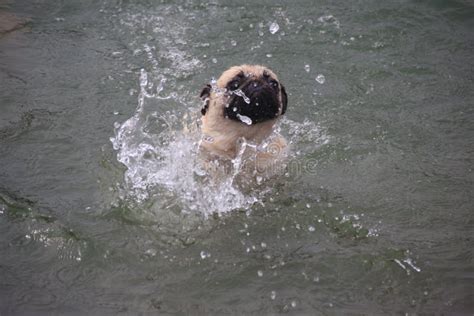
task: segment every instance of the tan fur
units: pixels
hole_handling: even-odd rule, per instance
[[[204,140],[201,147],[221,157],[233,159],[236,156],[239,144],[238,141],[243,138],[247,141],[252,143],[259,144],[272,134],[274,126],[278,119],[278,117],[272,120],[252,125],[248,125],[228,119],[223,116],[223,109],[228,101],[224,93],[214,90],[224,90],[228,82],[234,78],[238,73],[243,72],[246,76],[261,77],[265,71],[273,79],[278,80],[277,76],[269,69],[258,65],[243,65],[239,66],[235,66],[225,71],[217,81],[217,89],[212,89],[209,99],[209,106],[206,114],[202,118],[202,131],[204,135]],[[274,147],[279,147],[281,152],[286,146],[286,141],[282,137],[275,139]],[[262,152],[258,154],[257,159],[260,163],[271,158],[272,154]],[[211,140],[213,141],[206,141],[206,137]]]

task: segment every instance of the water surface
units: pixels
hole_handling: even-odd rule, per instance
[[[0,1],[0,9],[23,21],[16,30],[0,35],[0,314],[257,314],[334,315],[349,314],[470,315],[473,311],[473,192],[474,94],[473,90],[474,6],[468,1],[271,1],[74,1]],[[196,167],[200,89],[229,66],[244,63],[262,63],[274,69],[289,94],[289,109],[279,128],[292,146],[291,164],[285,173],[253,190],[242,190],[227,182],[217,188],[204,181]]]

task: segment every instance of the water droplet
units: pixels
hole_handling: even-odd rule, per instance
[[[321,74],[319,74],[318,76],[317,74],[316,81],[320,84],[324,84],[325,82],[325,76]]]
[[[382,48],[384,47],[384,43],[378,41],[376,42],[371,46],[374,48]]]
[[[276,22],[272,22],[269,27],[269,30],[271,34],[273,34],[277,33],[280,27],[279,26]]]
[[[201,259],[203,259],[203,260],[212,256],[211,255],[209,252],[205,251],[201,251],[200,254]]]
[[[306,64],[304,67],[305,71],[309,73],[310,71],[310,65]]]
[[[157,253],[158,252],[154,249],[149,249],[145,251],[145,255],[152,257],[154,257]]]
[[[217,63],[217,59],[216,58],[212,58],[212,63],[216,64]]]
[[[262,248],[266,248],[267,246],[268,245],[264,242],[262,242],[261,245]]]
[[[276,296],[276,291],[271,291],[270,298],[273,300],[275,300]]]
[[[271,58],[272,56],[272,54],[266,54],[267,59],[268,58]]]
[[[263,276],[263,271],[259,270],[258,269],[257,274],[260,278],[261,277]]]
[[[404,262],[410,266],[411,268],[417,272],[421,272],[421,269],[419,267],[415,266],[411,258],[407,258],[402,261]]]
[[[203,138],[203,140],[209,143],[213,143],[214,142],[214,138],[213,137],[208,135],[204,135]]]
[[[244,123],[248,125],[252,125],[252,119],[247,116],[242,115],[238,114],[237,113],[237,118]]]
[[[232,94],[242,97],[247,104],[250,104],[251,101],[250,98],[247,97],[244,92],[240,89],[235,89],[237,90],[232,91]]]
[[[297,304],[295,300],[294,299],[291,303],[291,307],[295,308]]]
[[[232,46],[236,46],[237,44],[238,43],[234,40],[231,40],[231,44]]]
[[[315,227],[311,225],[308,227],[308,229],[310,232],[314,232],[315,231]]]

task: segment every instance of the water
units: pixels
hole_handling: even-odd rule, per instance
[[[195,1],[85,1],[69,3],[48,0],[39,2],[0,2],[0,9],[20,19],[15,31],[0,35],[0,314],[7,314],[277,314],[314,315],[367,314],[445,314],[470,315],[473,311],[473,149],[473,51],[474,7],[469,1],[369,1],[355,4],[344,1],[255,2]],[[278,74],[289,95],[289,108],[278,129],[290,144],[291,153],[286,171],[271,180],[262,179],[255,188],[243,188],[231,181],[211,182],[199,166],[197,149],[200,139],[196,123],[201,105],[198,92],[227,67],[247,62],[267,64]]]

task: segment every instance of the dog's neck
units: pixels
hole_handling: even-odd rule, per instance
[[[202,128],[203,138],[201,146],[210,151],[220,156],[232,159],[235,158],[239,144],[239,140],[243,138],[247,141],[252,143],[259,144],[272,134],[274,126],[277,120],[277,119],[267,121],[248,126],[244,123],[231,120],[223,117],[217,118],[211,118],[207,115],[202,117]]]

